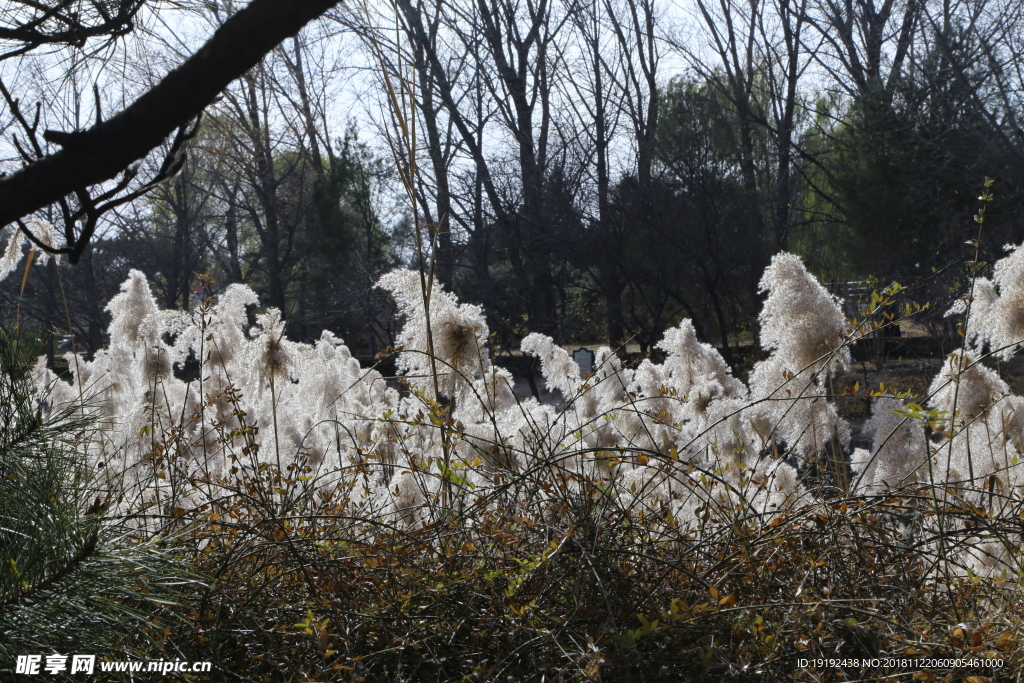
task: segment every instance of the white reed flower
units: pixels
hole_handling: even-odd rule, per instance
[[[406,349],[398,358],[398,369],[420,386],[429,386],[435,367],[437,372],[439,389],[442,395],[453,398],[460,392],[467,390],[474,380],[482,378],[491,365],[487,345],[489,332],[481,307],[469,304],[460,304],[454,295],[444,291],[436,282],[432,288],[429,306],[431,330],[428,336],[426,313],[419,274],[410,270],[398,269],[381,277],[376,286],[390,291],[406,320],[396,342]]]
[[[950,308],[946,315],[961,314],[966,316],[965,340],[979,352],[983,344],[988,343],[993,353],[1006,361],[1018,352],[1024,342],[1024,250],[1020,246],[1006,245],[1009,255],[995,263],[992,280],[976,278],[973,284],[973,299],[968,310],[967,294]]]
[[[37,248],[29,239],[21,227],[16,227],[13,232],[3,255],[0,259],[0,282],[4,279],[18,266],[23,256],[23,245],[28,241],[32,250],[36,251],[40,264],[48,263],[51,254]],[[45,220],[37,218],[30,218],[25,221],[25,226],[31,231],[34,236],[44,244],[56,248],[57,246],[56,231],[53,225]]]
[[[851,328],[844,316],[838,299],[830,294],[806,269],[798,256],[782,252],[773,258],[759,284],[759,291],[769,293],[759,317],[761,347],[772,352],[777,361],[778,369],[794,375],[807,373],[823,385],[827,374],[849,366],[850,354],[846,344]],[[751,384],[755,394],[763,396],[771,394],[780,384],[778,376],[758,376],[756,381],[752,373]]]
[[[156,315],[159,309],[145,276],[140,270],[132,269],[129,273],[129,278],[121,286],[121,292],[110,300],[106,308],[112,317],[108,330],[112,346],[131,346],[140,341],[140,327],[145,319]]]
[[[947,357],[941,369],[929,387],[930,405],[944,413],[947,419],[954,419],[957,425],[964,424],[979,416],[997,401],[1011,393],[1009,387],[998,375],[995,371],[983,365],[976,352],[968,348],[962,348],[959,352],[951,354]]]
[[[555,344],[553,339],[540,333],[532,333],[524,338],[520,344],[520,348],[523,353],[536,355],[541,360],[541,372],[549,390],[558,390],[566,401],[572,399],[582,382],[578,364],[574,361],[567,351]]]
[[[851,457],[851,468],[860,479],[859,492],[878,492],[897,487],[916,481],[921,469],[925,467],[928,450],[923,426],[919,421],[896,413],[905,409],[905,401],[891,396],[880,396],[873,401],[871,418],[865,427],[872,438],[873,450],[857,449]]]

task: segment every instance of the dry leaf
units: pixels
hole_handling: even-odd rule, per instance
[[[997,636],[996,642],[996,646],[999,650],[1006,651],[1014,649],[1017,643],[1017,637],[1012,632],[1004,631]]]

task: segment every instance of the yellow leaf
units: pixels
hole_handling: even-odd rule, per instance
[[[685,601],[677,598],[678,599],[673,599],[670,605],[670,613],[673,615],[680,613],[690,614],[690,607]]]
[[[1017,642],[1017,637],[1012,633],[1008,631],[1004,631],[997,636],[996,642],[996,646],[999,650],[1006,651],[1013,650]]]
[[[36,254],[36,250],[32,249],[29,253],[26,262],[21,282],[21,286],[19,296],[23,296],[30,268]]]
[[[709,588],[710,593],[713,599],[718,599],[719,593],[717,589],[713,584]]]

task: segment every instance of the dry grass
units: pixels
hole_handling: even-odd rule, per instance
[[[596,484],[579,487],[550,474],[551,461],[517,477],[472,508],[451,511],[434,524],[409,529],[351,515],[347,490],[315,491],[296,466],[282,473],[265,464],[257,476],[221,482],[225,495],[197,510],[172,510],[165,534],[207,581],[178,612],[184,624],[164,632],[164,645],[185,659],[213,661],[227,680],[280,681],[503,681],[878,680],[1016,680],[1024,670],[1020,644],[1022,599],[1016,580],[978,577],[958,569],[958,559],[979,529],[1016,543],[1024,529],[1021,518],[994,520],[958,497],[937,506],[931,491],[920,487],[881,497],[833,498],[766,521],[738,510],[706,509],[702,528],[683,534],[667,523],[663,511],[624,508]],[[923,668],[910,662],[894,667],[800,667],[801,658],[1000,658],[1002,667]],[[946,529],[942,556],[935,556],[929,530],[937,510]]]

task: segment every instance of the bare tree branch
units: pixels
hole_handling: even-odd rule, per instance
[[[112,2],[105,0],[49,0],[43,3],[32,0],[12,0],[5,7],[0,20],[0,42],[4,41],[19,44],[16,48],[6,51],[0,50],[0,60],[16,57],[44,45],[70,45],[82,48],[89,38],[100,37],[112,40],[131,32],[134,27],[134,18],[148,0],[119,0]]]
[[[48,130],[43,137],[62,146],[60,151],[29,163],[16,173],[0,179],[0,225],[4,225],[96,184],[111,180],[164,141],[166,137],[198,116],[227,85],[253,67],[279,43],[334,6],[338,0],[253,0],[250,4],[225,22],[201,49],[123,111],[85,131],[69,133]],[[77,243],[72,249],[72,258],[81,251]],[[77,242],[88,241],[88,234],[81,234]]]

